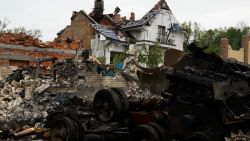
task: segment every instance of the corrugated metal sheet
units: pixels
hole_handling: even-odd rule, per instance
[[[98,24],[92,24],[92,27],[103,35],[107,38],[120,41],[119,37],[111,30],[106,28],[102,25]]]

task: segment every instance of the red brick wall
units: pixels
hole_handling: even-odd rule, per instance
[[[60,34],[56,40],[66,40],[68,38],[72,39],[71,38],[79,40],[83,42],[83,47],[89,49],[91,49],[91,39],[93,39],[95,35],[95,31],[94,30],[91,26],[92,23],[91,22],[89,18],[81,12],[78,12],[76,16],[72,19],[71,24],[70,26],[67,26],[63,33],[61,35]]]
[[[221,51],[220,49],[221,56],[222,58],[227,59],[228,59],[228,49],[229,45],[228,40],[229,39],[223,38],[221,40],[221,46],[220,44]]]
[[[238,59],[240,60],[237,61],[241,60],[241,62],[243,62],[247,64],[249,64],[250,63],[249,60],[249,48],[250,44],[249,46],[250,37],[247,35],[243,35],[242,37],[241,46],[241,50],[244,49],[244,52],[240,53],[240,57],[239,57],[239,53],[235,54],[232,55],[232,52],[231,54],[228,52],[229,44],[228,39],[224,38],[221,39],[221,46],[220,44],[221,50],[221,57],[225,59],[229,58],[227,57]],[[230,54],[230,56],[228,55]],[[240,59],[238,58],[242,58]]]
[[[5,66],[9,65],[9,61],[7,60],[1,60],[0,58],[0,66]]]
[[[36,58],[43,58],[56,57],[60,60],[68,58],[71,58],[75,56],[70,54],[65,54],[51,53],[53,52],[49,53],[42,52],[30,51],[18,49],[1,49],[0,47],[0,56],[6,53],[9,53],[18,55],[29,56],[35,59]],[[8,60],[1,60],[0,58],[0,63],[1,67],[3,65],[9,65],[9,64]],[[43,66],[46,68],[52,65],[51,64],[50,62],[49,62],[45,62],[47,63],[43,63]],[[35,65],[35,63],[31,61],[29,65],[34,67]]]
[[[28,61],[12,60],[9,60],[9,65],[12,66],[24,67],[28,67],[30,62]]]
[[[242,45],[241,43],[242,47],[243,49],[244,47],[244,63],[248,64],[249,63],[248,60],[249,53],[248,55],[249,51],[249,36],[247,35],[243,35],[242,40]]]
[[[110,19],[109,19],[105,17],[105,18],[102,19],[99,23],[99,24],[109,27],[109,26],[113,26],[112,20],[111,22]]]

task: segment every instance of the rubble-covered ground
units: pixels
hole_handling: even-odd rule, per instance
[[[1,88],[0,95],[0,129],[3,133],[7,133],[10,137],[23,130],[28,128],[33,127],[37,129],[43,129],[43,125],[48,114],[48,112],[52,111],[59,107],[63,105],[66,100],[72,99],[76,95],[73,93],[59,93],[45,92],[46,89],[50,87],[62,86],[67,84],[60,83],[56,83],[51,80],[47,80],[37,79],[35,80],[31,78],[29,74],[26,74],[23,79],[17,81],[15,80],[4,83]],[[37,138],[34,135],[30,138]],[[3,135],[2,135],[2,138],[8,137]]]
[[[71,68],[77,67],[75,66],[72,67],[72,63],[67,62],[65,63],[61,63],[57,64],[54,68],[59,70],[58,77],[57,81],[55,83],[52,78],[34,78],[34,74],[28,69],[17,69],[4,80],[0,82],[0,140],[49,140],[49,130],[44,127],[44,123],[46,123],[47,116],[52,112],[57,111],[66,107],[70,107],[76,109],[88,109],[89,113],[91,113],[91,104],[95,93],[92,93],[95,91],[88,92],[88,88],[78,83],[85,80],[82,78],[84,78],[83,74],[94,70],[92,69],[90,70],[86,69],[78,71],[82,73],[82,75],[77,75],[76,76],[77,70]],[[141,99],[149,98],[151,94],[150,94],[149,90],[143,91],[140,89],[136,83],[131,82],[130,86],[127,90],[128,97],[134,97],[137,99]],[[79,90],[82,98],[76,97],[79,96]],[[116,77],[122,77],[121,75]],[[71,91],[66,91],[69,89]]]
[[[52,79],[53,77],[41,76],[34,78],[34,74],[28,69],[17,69],[4,80],[0,82],[0,140],[49,141],[49,140],[58,141],[125,141],[129,140],[136,141],[141,140],[164,141],[195,141],[246,141],[250,140],[250,133],[249,129],[250,117],[249,105],[250,93],[249,83],[250,77],[250,68],[246,65],[223,60],[212,54],[207,54],[193,44],[188,47],[193,54],[184,56],[174,67],[163,67],[151,69],[144,68],[130,60],[125,64],[129,67],[118,73],[113,78],[114,73],[109,72],[104,66],[93,64],[87,62],[76,65],[72,60],[68,60],[54,64],[52,71],[57,73],[56,81]],[[120,88],[115,86],[121,83],[119,82],[126,79],[126,87]],[[110,83],[111,80],[116,83]]]

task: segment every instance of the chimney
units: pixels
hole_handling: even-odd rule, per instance
[[[117,14],[121,11],[119,7],[116,7],[114,13],[115,16]]]
[[[221,46],[220,44],[221,49],[220,53],[221,51],[221,58],[226,59],[228,59],[228,51],[229,43],[227,38],[222,38],[221,41]]]
[[[135,21],[135,13],[133,12],[131,12],[130,20],[133,21]]]
[[[104,6],[104,1],[102,0],[95,0],[94,11],[94,17],[95,19],[99,19],[103,16]]]
[[[248,35],[244,35],[243,34],[242,39],[241,47],[244,48],[244,63],[249,64],[250,62],[248,61],[249,59],[249,36]]]

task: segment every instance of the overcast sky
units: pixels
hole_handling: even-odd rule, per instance
[[[66,25],[70,24],[70,18],[73,11],[85,10],[88,14],[92,9],[94,4],[94,0],[1,0],[0,7],[0,19],[8,18],[11,22],[9,26],[10,28],[13,27],[23,26],[28,29],[40,29],[42,32],[42,40],[46,41],[48,40],[52,40],[56,37],[56,33],[63,29]],[[240,22],[244,22],[250,25],[250,0],[166,0],[170,8],[175,16],[181,23],[185,21],[196,21],[200,23],[205,29],[211,28],[215,28],[229,26],[236,26]],[[116,6],[120,7],[122,16],[127,16],[127,19],[130,15],[130,12],[136,12],[136,19],[140,18],[156,4],[160,0],[104,0],[105,9],[105,13],[109,13],[113,12]]]

